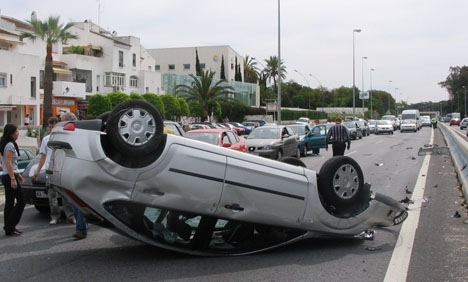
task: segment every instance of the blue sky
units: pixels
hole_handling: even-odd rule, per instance
[[[354,33],[355,51],[355,85],[361,89],[364,77],[364,89],[369,91],[372,67],[372,88],[390,92],[394,98],[412,103],[427,101],[437,102],[448,99],[448,93],[437,84],[445,80],[449,73],[449,67],[468,65],[468,0],[399,0],[387,1],[365,0],[281,0],[281,56],[287,69],[287,79],[316,88],[320,82],[324,87],[331,89],[343,86],[351,87],[353,83],[353,29],[362,29],[361,33]],[[262,61],[272,55],[278,55],[278,0],[196,0],[135,0],[131,1],[89,0],[73,1],[45,0],[39,1],[15,0],[0,4],[1,14],[24,20],[29,18],[32,11],[36,11],[38,18],[44,19],[50,15],[59,15],[64,22],[89,20],[121,35],[131,35],[139,37],[145,49],[158,48],[221,45],[229,45],[242,55],[248,55]]]

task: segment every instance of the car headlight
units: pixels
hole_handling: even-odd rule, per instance
[[[258,148],[261,150],[268,150],[272,149],[272,146],[270,145],[266,145]]]

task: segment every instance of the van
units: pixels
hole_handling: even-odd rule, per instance
[[[422,125],[422,122],[420,118],[420,114],[419,110],[415,109],[410,109],[406,110],[403,110],[402,113],[402,120],[411,119],[416,121],[417,130],[421,129]]]

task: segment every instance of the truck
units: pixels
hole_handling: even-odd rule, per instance
[[[417,130],[421,129],[422,125],[422,120],[421,122],[420,114],[419,110],[415,109],[408,109],[402,111],[402,121],[407,119],[411,119],[416,121],[416,124]]]

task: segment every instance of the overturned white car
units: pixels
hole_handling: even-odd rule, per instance
[[[350,157],[336,157],[327,161],[318,173],[305,167],[298,158],[286,158],[281,162],[223,148],[174,135],[163,135],[163,121],[158,111],[151,104],[138,100],[130,100],[119,105],[111,112],[96,120],[60,122],[54,129],[48,144],[54,151],[48,173],[52,185],[90,217],[107,223],[121,233],[154,246],[197,255],[234,255],[254,253],[317,236],[334,236],[356,238],[368,238],[373,236],[372,227],[391,226],[403,222],[407,216],[405,206],[387,196],[371,193],[369,184],[365,184],[361,167]]]

